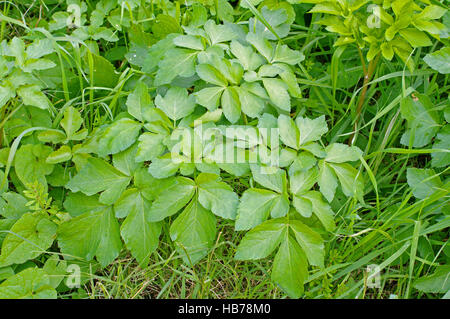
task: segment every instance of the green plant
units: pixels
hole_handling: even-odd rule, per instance
[[[447,294],[447,285],[440,285],[450,254],[447,243],[449,222],[448,212],[448,56],[444,4],[438,1],[243,1],[234,6],[226,1],[43,1],[58,10],[37,9],[30,4],[1,5],[0,298],[83,298],[98,297],[285,297],[300,298],[386,298],[386,292],[408,298]],[[385,273],[381,276],[382,289],[369,290],[366,273],[360,269],[377,262]],[[30,6],[30,16],[22,14],[22,6]],[[333,34],[321,31],[321,23]],[[364,102],[372,106],[363,112]],[[10,36],[4,31],[14,26]]]

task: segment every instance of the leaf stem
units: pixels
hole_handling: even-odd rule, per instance
[[[358,102],[356,109],[355,119],[354,124],[354,131],[349,139],[348,143],[349,145],[353,144],[354,140],[355,140],[356,132],[360,116],[361,116],[362,108],[364,104],[366,95],[368,90],[368,85],[375,71],[381,56],[379,53],[375,58],[370,61],[366,69],[363,57],[361,60],[363,64],[364,80],[361,92],[359,97]],[[360,53],[360,57],[362,57],[362,51],[358,48]]]

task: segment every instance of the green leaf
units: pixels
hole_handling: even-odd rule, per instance
[[[246,39],[261,55],[265,57],[268,62],[272,62],[272,61],[274,50],[272,46],[268,40],[254,33],[251,32],[247,34]]]
[[[264,98],[267,98],[267,95],[265,91],[259,83],[253,82],[255,83],[244,83],[240,86],[238,90],[239,98],[242,110],[245,114],[251,117],[257,117],[263,112],[266,102],[265,104]]]
[[[276,64],[276,66],[279,70],[279,75],[283,82],[287,85],[288,93],[293,97],[298,98],[302,98],[301,90],[298,82],[296,74],[293,71],[291,67],[285,64],[281,64],[280,63]]]
[[[270,214],[272,218],[279,218],[283,217],[287,215],[289,210],[290,204],[288,194],[284,193],[279,195],[274,199],[274,201]]]
[[[383,57],[388,60],[391,61],[394,55],[394,51],[392,45],[388,42],[386,43],[382,43],[380,47],[382,52]]]
[[[450,47],[445,47],[441,49],[432,53],[426,55],[423,60],[433,69],[437,71],[442,74],[449,74],[450,72]]]
[[[151,164],[149,165],[148,170],[154,177],[159,179],[166,178],[172,176],[177,172],[180,167],[182,163],[179,163],[175,161],[171,158],[170,154],[166,155],[162,156],[164,157],[160,157],[153,159]]]
[[[96,158],[89,158],[86,164],[82,168],[79,173],[70,179],[66,186],[69,189],[73,192],[77,192],[80,191],[89,196],[93,195],[99,192],[103,192],[100,196],[100,202],[107,204],[113,204],[120,196],[130,182],[131,178],[127,176],[103,160]]]
[[[271,254],[277,247],[280,244],[282,237],[286,236],[287,228],[284,219],[275,219],[269,220],[257,226],[248,232],[246,234],[240,243],[236,252],[235,259],[240,260],[255,260],[264,258]]]
[[[363,202],[364,188],[364,181],[362,175],[363,174],[347,163],[343,163],[341,164],[329,164],[333,169],[341,184],[343,193],[347,196],[353,196],[357,198],[361,202]]]
[[[9,86],[11,85],[2,84],[2,86],[0,86],[0,107],[3,107],[8,101],[14,97],[15,97],[16,93],[13,87]]]
[[[300,195],[310,190],[314,186],[318,179],[318,171],[316,167],[309,168],[311,169],[295,172],[294,174],[290,174],[289,178],[290,184],[290,191],[296,195]]]
[[[286,23],[288,19],[287,13],[285,9],[283,8],[276,10],[270,10],[267,6],[263,6],[261,12],[261,16],[257,18],[249,18],[249,24],[250,28],[254,29],[257,34],[261,37],[266,38],[272,40],[278,40],[279,38],[283,38],[287,36],[290,29],[290,24]]]
[[[308,170],[314,166],[316,165],[317,159],[312,154],[308,152],[302,151],[301,153],[300,151],[290,166],[288,171],[291,176],[295,175],[296,173]]]
[[[435,272],[428,276],[421,277],[414,281],[413,286],[417,289],[424,292],[429,293],[447,293],[450,289],[450,279],[449,275],[450,271],[450,265],[443,265],[437,267]]]
[[[42,109],[46,109],[50,108],[50,102],[43,92],[42,93],[38,85],[28,85],[27,86],[23,86],[21,87],[17,90],[17,94],[21,97],[24,104],[27,105],[34,106]]]
[[[255,70],[264,63],[264,58],[253,50],[254,49],[250,46],[243,45],[240,41],[233,40],[230,45],[231,52],[236,56],[240,63],[246,71],[253,71]]]
[[[159,95],[155,98],[155,102],[156,106],[162,110],[170,119],[174,120],[178,120],[190,114],[194,111],[195,105],[195,97],[192,95],[188,95],[187,89],[176,87],[171,87],[163,98]]]
[[[70,147],[66,145],[63,145],[57,150],[49,154],[46,160],[46,163],[51,164],[55,164],[65,162],[71,159],[72,157],[72,151]]]
[[[261,166],[254,164],[251,167],[252,174],[255,181],[261,185],[265,187],[280,193],[284,192],[286,189],[286,172],[282,169],[274,167],[269,167]]]
[[[199,27],[205,24],[208,15],[207,10],[201,3],[193,3],[192,6],[192,11],[191,22],[190,20],[189,26]]]
[[[64,207],[67,211],[72,217],[76,217],[85,213],[103,208],[105,206],[99,202],[99,196],[88,196],[81,193],[73,193],[68,193],[64,202]]]
[[[324,257],[325,253],[324,246],[324,241],[319,234],[298,220],[290,220],[290,226],[293,231],[298,243],[305,253],[308,260],[310,264],[316,266],[320,267],[324,267]]]
[[[4,267],[0,268],[0,281],[3,281],[8,278],[14,276],[14,274],[15,274],[13,269],[10,265],[9,267]],[[0,229],[3,230],[1,226],[2,224],[1,220],[0,222]],[[1,245],[1,241],[0,239],[0,243]],[[1,296],[0,298],[2,298]]]
[[[135,143],[133,146],[129,148],[124,151],[117,153],[113,155],[113,166],[119,170],[123,173],[128,176],[132,176],[136,169],[140,166],[139,163],[135,161],[137,150],[137,146]]]
[[[279,205],[280,200],[286,202],[285,198],[281,195],[268,190],[253,188],[249,188],[243,194],[239,206],[235,225],[235,229],[238,231],[251,229],[265,221],[270,215],[280,217],[286,215],[289,208],[289,201],[287,201],[287,206]]]
[[[25,72],[31,72],[35,70],[45,70],[53,68],[57,65],[52,61],[48,59],[27,59],[27,60],[21,69]]]
[[[405,39],[414,47],[419,47],[430,46],[433,44],[432,43],[429,38],[426,34],[425,32],[418,30],[414,28],[407,28],[399,31],[400,35]]]
[[[59,255],[52,255],[45,263],[42,269],[49,275],[50,285],[54,288],[56,289],[66,276],[67,272],[67,262],[64,260],[59,259]]]
[[[337,163],[341,163],[358,160],[362,154],[361,150],[357,147],[353,146],[349,146],[345,144],[339,143],[334,143],[326,146],[326,152],[327,154],[325,158],[325,162]]]
[[[440,122],[440,117],[438,113],[435,109],[435,106],[427,95],[420,94],[415,94],[415,98],[409,96],[402,99],[400,107],[402,117],[407,120],[408,128],[401,138],[401,145],[409,146],[412,138],[412,147],[422,147],[430,143],[432,139],[439,130]]]
[[[433,144],[433,149],[450,150],[450,125],[446,125],[436,136],[437,141]],[[450,165],[450,154],[447,152],[436,152],[431,154],[431,159],[432,157],[431,163],[433,167],[445,167]]]
[[[1,195],[0,204],[0,215],[8,219],[16,220],[22,217],[25,213],[29,211],[29,209],[26,205],[28,201],[25,197],[17,193],[11,192],[6,192]]]
[[[303,145],[309,142],[316,141],[320,139],[322,135],[328,132],[328,128],[325,120],[325,116],[323,115],[315,119],[312,119],[300,117],[297,117],[295,121],[299,130],[300,134],[300,140],[298,144]]]
[[[150,255],[157,249],[161,230],[161,224],[149,222],[147,220],[147,215],[150,211],[151,203],[143,196],[141,192],[136,189],[131,189],[131,197],[129,194],[125,204],[123,204],[124,200],[115,204],[116,217],[119,211],[127,211],[124,213],[120,213],[121,217],[127,215],[127,216],[121,227],[121,235],[124,240],[126,246],[139,263],[142,268],[144,268],[148,265]]]
[[[204,208],[200,204],[195,198],[191,202],[183,211],[172,224],[170,228],[170,235],[172,240],[177,244],[177,248],[183,259],[186,264],[193,265],[206,255],[212,246],[213,246],[216,235],[216,220],[213,214]]]
[[[58,244],[63,254],[83,258],[89,261],[96,257],[100,264],[104,267],[112,263],[119,254],[122,247],[122,243],[120,239],[119,224],[117,220],[114,216],[113,210],[111,206],[107,207],[106,206],[101,209],[85,213],[61,224],[58,229]]]
[[[53,170],[54,165],[46,163],[46,159],[52,151],[51,147],[40,144],[33,145],[29,143],[28,145],[24,145],[16,152],[14,161],[15,171],[19,179],[24,185],[38,181],[42,186],[47,187],[45,176],[50,174]]]
[[[181,33],[181,29],[177,20],[173,17],[169,15],[163,14],[159,14],[156,16],[156,20],[152,27],[152,31],[154,35],[158,38],[163,38],[172,33]]]
[[[408,184],[412,190],[414,196],[419,199],[424,199],[430,196],[435,192],[442,187],[442,182],[438,176],[433,169],[429,169],[407,168],[407,180]]]
[[[287,86],[282,80],[274,78],[264,78],[263,81],[264,86],[270,98],[274,105],[278,107],[282,110],[290,112],[291,108],[290,96],[287,90]]]
[[[324,161],[319,161],[319,171],[318,182],[320,189],[320,191],[329,203],[333,200],[337,186],[337,178],[334,172],[330,166]]]
[[[102,155],[113,154],[120,152],[126,149],[132,145],[136,140],[139,134],[142,125],[135,121],[128,118],[121,118],[110,125],[106,128],[99,138],[98,145],[98,154]]]
[[[173,41],[176,46],[196,50],[204,50],[204,45],[201,38],[197,36],[191,35],[181,35],[176,37]]]
[[[239,198],[238,196],[229,185],[222,181],[219,175],[207,173],[202,173],[197,176],[196,180],[198,187],[198,201],[201,203],[203,207],[220,217],[234,220],[236,217],[236,213],[239,202]]]
[[[134,174],[134,186],[141,192],[142,196],[146,198],[147,200],[151,201],[158,197],[161,193],[161,192],[170,187],[176,183],[176,178],[156,179],[150,174],[146,168],[143,167],[136,170]]]
[[[225,87],[228,85],[226,78],[220,73],[221,72],[211,65],[207,64],[200,64],[196,66],[196,71],[199,77],[206,82],[209,83],[213,84],[218,86]]]
[[[176,183],[167,188],[155,199],[147,216],[147,220],[150,222],[154,222],[162,220],[167,217],[173,215],[186,205],[191,199],[195,192],[195,183],[190,179],[183,177],[176,177]]]
[[[318,3],[307,13],[323,13],[335,15],[341,15],[342,9],[339,5],[338,2],[332,2],[324,1],[323,3],[319,3],[319,1],[315,1],[311,3]]]
[[[108,60],[103,57],[99,55],[90,53],[93,62],[92,73],[91,72],[91,68],[87,68],[88,78],[90,79],[92,75],[93,83],[90,83],[90,86],[95,87],[99,87],[114,88],[117,83],[119,76],[116,74],[114,66]]]
[[[300,195],[294,195],[294,196],[292,200],[292,204],[293,206],[300,215],[306,218],[310,218],[312,215],[313,211],[313,207],[311,201],[305,198],[304,198]]]
[[[47,130],[41,131],[37,136],[39,141],[46,143],[52,143],[56,144],[65,141],[67,137],[63,131],[54,129],[49,129]]]
[[[223,112],[226,118],[233,124],[237,122],[241,116],[241,107],[238,93],[235,87],[227,87],[223,92],[221,100]]]
[[[195,93],[194,94],[197,103],[207,108],[208,110],[213,111],[218,107],[220,103],[220,99],[222,94],[225,89],[222,87],[209,87],[201,90]]]
[[[226,42],[230,41],[236,38],[238,35],[230,26],[229,24],[223,24],[216,25],[216,24],[213,20],[209,20],[204,24],[204,29],[210,40],[210,42],[211,46],[219,43]]]
[[[135,159],[137,163],[138,162],[151,161],[163,154],[166,148],[163,142],[165,136],[161,134],[157,134],[149,132],[146,132],[139,136],[139,141]]]
[[[69,139],[70,141],[73,136],[80,128],[83,123],[83,119],[81,117],[80,113],[76,109],[71,106],[68,106],[64,111],[64,115],[60,123],[60,124],[63,128],[65,131],[68,141]]]
[[[298,129],[293,120],[289,116],[282,114],[278,116],[278,125],[280,137],[281,141],[286,145],[297,150],[299,145],[300,133]]]
[[[2,243],[0,259],[0,266],[7,266],[13,264],[20,264],[37,257],[43,253],[47,249],[51,246],[56,236],[57,225],[51,222],[45,214],[41,213],[26,213],[15,223]]]
[[[217,6],[218,10],[217,15],[220,20],[226,22],[233,22],[234,18],[233,17],[234,13],[234,9],[232,5],[226,0],[218,0],[217,2]]]
[[[294,50],[290,49],[287,45],[278,44],[275,50],[275,51],[272,63],[280,62],[281,63],[286,63],[291,65],[295,65],[299,63],[305,59],[305,56],[299,51]]]
[[[26,54],[28,59],[38,59],[46,55],[48,55],[54,52],[53,40],[49,39],[41,39],[39,40],[33,41],[26,49]]]
[[[148,119],[150,110],[153,106],[153,103],[149,93],[148,92],[148,88],[144,82],[138,82],[133,92],[128,95],[126,102],[128,113],[138,120],[142,122]]]
[[[49,277],[44,270],[36,268],[28,268],[9,278],[0,285],[0,299],[57,299],[57,293],[53,287],[51,286]]]
[[[439,19],[447,12],[447,9],[442,6],[436,5],[427,5],[419,15],[421,19],[428,19],[432,20]]]
[[[326,230],[331,232],[336,228],[334,220],[334,214],[330,206],[325,202],[323,200],[319,192],[315,191],[311,191],[302,195],[302,196],[310,201],[312,205],[314,213],[324,226]]]
[[[280,248],[275,257],[273,264],[271,279],[276,283],[292,298],[298,298],[302,295],[304,282],[308,276],[307,263],[305,255],[301,250],[299,246],[291,236],[288,236],[281,244]]]
[[[198,51],[187,49],[177,49],[175,48],[168,51],[164,58],[159,64],[159,68],[156,75],[155,80],[155,85],[159,85],[158,86],[170,83],[176,76],[189,77],[195,75],[195,62],[197,57]]]

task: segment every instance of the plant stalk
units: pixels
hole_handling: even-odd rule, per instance
[[[359,120],[362,112],[362,108],[364,104],[366,95],[368,90],[368,85],[375,71],[381,56],[379,53],[374,59],[372,59],[369,63],[366,69],[362,54],[360,54],[361,59],[363,67],[364,76],[364,80],[361,93],[360,94],[357,105],[354,126],[354,131],[349,139],[348,143],[349,145],[353,144],[355,138]]]

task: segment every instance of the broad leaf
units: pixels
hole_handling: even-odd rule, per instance
[[[178,250],[186,264],[192,265],[196,263],[208,253],[209,249],[213,246],[216,233],[216,220],[213,214],[205,208],[194,198],[191,202],[177,218],[172,224],[170,228],[170,234],[171,238],[176,244]]]
[[[73,192],[81,191],[83,193],[89,196],[102,192],[100,196],[100,201],[105,204],[111,204],[115,202],[130,182],[131,178],[127,176],[103,160],[96,158],[89,158],[86,164],[82,168],[79,173],[70,179],[66,186],[69,189]]]
[[[303,145],[309,142],[316,141],[320,139],[322,135],[326,133],[328,129],[325,119],[323,115],[313,120],[312,119],[300,117],[297,117],[295,121],[299,130],[300,134],[300,138],[299,145]]]
[[[155,103],[157,107],[164,111],[164,112],[170,119],[174,120],[178,120],[190,114],[194,111],[195,105],[195,97],[192,95],[188,95],[187,89],[176,87],[171,87],[167,92],[165,96],[158,95],[155,99]]]
[[[238,93],[235,87],[227,87],[223,92],[221,99],[222,108],[225,116],[231,123],[236,123],[240,119],[241,113],[241,106]]]
[[[278,118],[278,125],[280,136],[281,141],[286,145],[292,148],[297,149],[298,149],[299,145],[300,133],[295,123],[289,116],[281,114]]]
[[[36,268],[28,268],[9,278],[0,285],[0,299],[56,299],[57,295],[55,289],[51,286],[49,277],[44,270]]]
[[[299,298],[303,292],[303,284],[307,277],[308,277],[307,262],[305,255],[302,251],[299,246],[291,236],[286,236],[287,238],[283,240],[279,250],[274,259],[271,278],[275,282],[285,291],[286,291],[291,298]]]
[[[85,213],[74,218],[60,225],[58,229],[58,244],[62,253],[70,256],[74,256],[86,259],[88,261],[92,260],[95,256],[103,267],[107,266],[117,258],[122,247],[122,243],[120,239],[119,224],[114,215],[112,207],[104,207],[101,209]]]
[[[327,154],[324,161],[328,162],[337,163],[341,163],[358,160],[362,154],[361,150],[354,146],[349,146],[344,144],[338,143],[334,143],[325,148]]]
[[[412,190],[415,197],[419,199],[424,199],[430,196],[437,191],[442,187],[442,183],[438,175],[436,175],[435,170],[430,169],[407,168],[407,180],[408,184]]]
[[[276,78],[264,78],[263,81],[264,86],[273,104],[282,110],[290,112],[291,108],[291,103],[289,94],[287,90],[288,86],[281,80]]]
[[[286,215],[289,208],[289,202],[285,200],[284,201],[288,205],[279,205],[279,201],[283,201],[283,195],[278,194],[271,191],[254,188],[250,188],[243,193],[239,206],[235,225],[235,229],[239,231],[242,230],[249,230],[262,223],[271,215],[279,217]]]
[[[199,174],[196,179],[198,187],[198,200],[207,210],[211,210],[214,214],[220,217],[230,219],[235,219],[237,207],[240,199],[230,186],[224,182],[222,182],[220,177],[216,174],[204,173]]]
[[[114,122],[105,129],[102,134],[99,138],[98,145],[98,149],[97,153],[101,155],[115,154],[124,150],[131,146],[136,140],[139,134],[142,125],[135,121],[127,118],[123,118]]]
[[[423,60],[432,68],[440,73],[445,74],[449,74],[450,72],[450,47],[444,47],[442,49],[426,55]]]
[[[324,226],[327,231],[332,231],[336,228],[334,220],[334,214],[330,206],[325,202],[323,200],[319,192],[315,191],[311,191],[301,196],[307,199],[311,202],[314,213],[320,221]]]
[[[324,267],[324,257],[325,253],[324,246],[324,242],[320,235],[304,224],[298,220],[290,220],[290,226],[294,233],[296,239],[302,249],[305,253],[308,260],[310,264],[315,266]]]
[[[69,107],[65,109],[63,118],[62,119],[60,123],[60,124],[63,128],[65,131],[68,140],[70,140],[73,136],[80,128],[83,123],[83,119],[82,119],[80,114],[76,109],[71,106],[69,106]]]
[[[161,231],[161,223],[156,223],[148,222],[146,215],[150,212],[151,203],[136,189],[131,189],[132,193],[127,196],[128,198],[115,205],[116,216],[120,210],[121,211],[120,215],[127,216],[121,227],[121,235],[124,240],[126,246],[142,267],[146,267],[148,264],[150,255],[155,251],[158,246],[159,238]]]
[[[160,195],[155,199],[147,216],[147,220],[150,222],[154,222],[162,220],[165,218],[174,214],[186,205],[191,199],[194,194],[195,190],[195,183],[190,179],[183,177],[177,177],[175,183],[160,193]]]
[[[255,260],[264,258],[271,254],[279,245],[282,237],[285,237],[288,230],[286,225],[283,219],[273,219],[265,222],[255,227],[246,234],[239,245],[236,252],[235,259],[240,260]]]
[[[37,257],[43,253],[47,249],[51,246],[56,236],[56,232],[57,226],[43,213],[26,213],[14,224],[10,231],[11,231],[5,238],[2,244],[0,259],[0,266],[7,266],[13,264],[20,264]]]
[[[252,164],[251,167],[252,174],[255,181],[261,185],[265,187],[280,193],[284,192],[286,188],[286,172],[279,168],[273,167],[269,167]]]

